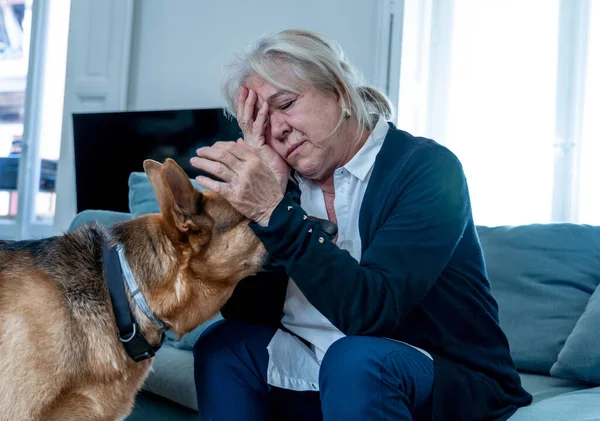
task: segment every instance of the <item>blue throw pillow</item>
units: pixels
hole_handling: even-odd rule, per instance
[[[153,188],[147,175],[143,172],[134,172],[130,174],[128,185],[129,187],[129,208],[133,217],[151,213],[159,213],[160,211]],[[171,332],[167,332],[166,337],[166,343],[177,348],[191,350],[200,335],[208,326],[223,318],[218,313],[215,317],[199,326],[178,340]],[[206,190],[199,186],[195,180],[189,179],[197,190]]]
[[[132,215],[134,217],[145,214],[154,213],[159,213],[160,211],[155,195],[155,193],[149,179],[144,172],[131,172],[128,183],[129,189],[129,208]],[[189,179],[197,190],[206,190],[193,179]]]
[[[584,312],[577,322],[572,332],[568,337],[564,346],[558,356],[558,360],[552,367],[550,372],[552,376],[591,383],[600,384],[600,337],[599,333],[600,321],[600,285],[591,297]],[[600,271],[600,260],[599,262],[598,271]]]

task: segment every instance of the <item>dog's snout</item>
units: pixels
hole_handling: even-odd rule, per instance
[[[263,261],[262,270],[263,272],[280,273],[285,273],[285,271],[283,267],[277,264],[271,255],[267,254],[266,255]]]
[[[266,253],[263,259],[263,263],[262,265],[263,267],[267,267],[273,264],[274,264],[274,260],[270,254]]]

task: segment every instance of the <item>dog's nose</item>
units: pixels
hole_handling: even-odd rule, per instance
[[[273,259],[271,255],[267,254],[263,262],[262,271],[266,272],[277,273],[285,273],[285,271],[283,267],[276,264],[275,260]]]
[[[263,268],[268,267],[274,264],[274,260],[270,254],[266,254],[263,260],[263,265],[262,263]]]

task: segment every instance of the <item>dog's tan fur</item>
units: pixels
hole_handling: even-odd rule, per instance
[[[150,369],[151,359],[136,363],[127,355],[118,335],[102,264],[102,243],[107,238],[111,244],[123,243],[128,261],[152,312],[178,335],[183,335],[216,314],[229,298],[238,281],[259,271],[266,256],[265,250],[248,226],[248,221],[223,199],[211,193],[196,191],[183,171],[173,160],[167,160],[164,165],[148,160],[143,165],[152,183],[161,210],[160,214],[147,215],[116,224],[107,231],[94,223],[62,236],[28,243],[0,242],[0,420],[21,421],[118,420],[130,413],[135,397]],[[160,342],[160,333],[130,300],[131,307],[145,337],[152,345]]]

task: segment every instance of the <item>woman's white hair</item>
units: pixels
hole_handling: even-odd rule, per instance
[[[223,86],[223,93],[227,102],[226,113],[235,118],[239,89],[251,75],[257,75],[276,88],[299,94],[303,85],[308,84],[324,92],[332,93],[343,99],[342,108],[346,107],[362,129],[371,129],[373,122],[372,113],[390,120],[393,113],[393,107],[388,97],[377,89],[364,84],[362,74],[350,63],[342,49],[336,42],[326,40],[316,33],[304,30],[285,30],[274,35],[262,37],[250,46],[248,50],[240,52],[230,65]],[[344,119],[344,113],[340,113],[338,128]]]

